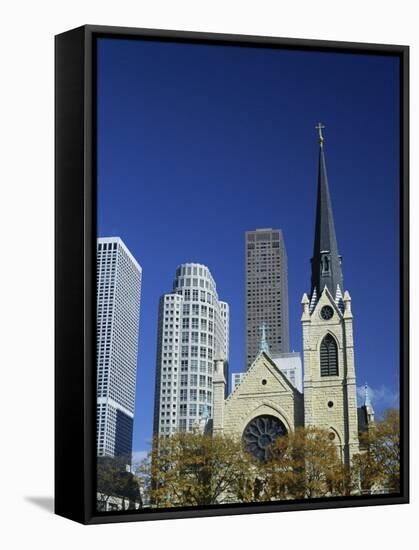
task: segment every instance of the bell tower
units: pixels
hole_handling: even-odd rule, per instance
[[[328,430],[330,439],[335,441],[343,462],[349,464],[353,455],[359,450],[355,368],[352,324],[351,297],[343,286],[342,259],[338,251],[332,207],[327,176],[324,149],[323,125],[319,123],[316,127],[319,133],[319,158],[315,233],[313,255],[311,262],[311,296],[303,295],[302,303],[303,309],[302,320],[304,366],[304,410],[306,426],[314,426]]]

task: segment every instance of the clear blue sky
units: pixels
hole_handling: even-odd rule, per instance
[[[377,411],[398,403],[399,371],[399,61],[394,57],[128,40],[99,39],[98,50],[98,236],[120,236],[143,267],[139,352],[133,450],[147,450],[152,433],[158,302],[160,295],[171,290],[177,264],[188,262],[206,263],[214,276],[220,298],[230,303],[230,371],[241,371],[244,367],[244,231],[261,227],[282,228],[288,255],[290,329],[291,349],[301,352],[300,305],[302,294],[310,291],[310,261],[313,244],[317,176],[318,142],[314,126],[320,119],[326,126],[325,152],[339,248],[343,258],[344,286],[352,295],[357,379],[358,387],[368,381]]]

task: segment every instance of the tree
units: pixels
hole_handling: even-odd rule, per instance
[[[265,464],[261,464],[258,471],[258,477],[262,482],[263,489],[257,497],[261,500],[271,500],[298,499],[351,494],[353,486],[349,468],[343,464],[339,456],[338,449],[327,430],[313,427],[299,428],[283,437],[278,438],[271,446],[269,459]]]
[[[158,437],[154,439],[152,449],[147,457],[138,467],[149,493],[150,501],[156,507],[190,506],[207,505],[231,502],[249,502],[253,500],[253,487],[250,474],[253,462],[252,457],[245,452],[240,442],[230,437],[218,435],[208,435],[197,432],[179,432],[167,437]]]
[[[111,497],[116,497],[121,499],[121,506],[124,510],[127,503],[128,509],[134,508],[136,502],[141,502],[140,490],[138,480],[130,471],[127,471],[127,464],[129,464],[129,458],[122,456],[116,457],[98,457],[97,462],[97,494],[98,504],[100,508],[105,509],[107,503]]]
[[[167,437],[159,437],[154,440],[152,449],[139,467],[144,487],[149,495],[151,505],[157,507],[171,507],[314,498],[353,495],[359,493],[361,481],[362,491],[398,492],[400,482],[400,443],[398,411],[392,410],[387,412],[383,421],[377,423],[365,434],[361,435],[361,452],[353,457],[351,466],[343,464],[340,450],[329,431],[315,427],[299,428],[275,440],[270,446],[266,462],[260,462],[245,450],[241,440],[223,435],[209,435],[198,432],[180,432]]]
[[[399,411],[395,409],[389,409],[384,414],[384,419],[372,425],[369,430],[361,435],[360,442],[365,451],[354,457],[354,467],[357,471],[361,480],[362,491],[369,493],[374,492],[397,493],[400,489],[400,426]]]

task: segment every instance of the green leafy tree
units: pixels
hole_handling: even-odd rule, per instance
[[[121,499],[121,503],[122,509],[131,509],[135,507],[135,503],[141,503],[141,498],[139,482],[138,478],[133,474],[126,467],[129,462],[129,458],[122,456],[116,457],[98,457],[97,462],[97,490],[98,508],[105,509],[107,503],[111,497],[116,497]]]
[[[389,409],[384,414],[383,420],[372,425],[368,431],[361,435],[360,442],[365,451],[354,457],[354,468],[358,473],[360,479],[363,492],[369,493],[374,492],[397,493],[400,489],[400,424],[399,411],[395,409]]]
[[[253,460],[243,449],[241,443],[233,438],[217,435],[207,435],[196,431],[187,433],[180,432],[168,437],[155,438],[152,449],[147,458],[139,465],[139,472],[149,493],[150,501],[154,507],[167,507],[207,505],[219,503],[253,501],[253,487],[250,474]]]
[[[352,479],[348,468],[343,465],[334,441],[330,439],[328,431],[313,427],[299,428],[283,437],[278,438],[271,446],[269,461],[259,466],[258,477],[262,482],[263,489],[256,497],[261,500],[275,500],[313,498],[346,494],[350,494],[353,489]]]
[[[285,436],[277,438],[270,446],[267,461],[260,462],[244,449],[241,440],[226,436],[203,434],[197,431],[189,433],[181,432],[168,437],[161,437],[154,440],[152,449],[138,469],[144,489],[148,492],[151,505],[158,507],[198,506],[223,503],[268,501],[354,495],[359,493],[361,483],[363,492],[371,492],[378,487],[383,492],[398,492],[400,482],[400,440],[398,411],[392,410],[387,412],[382,422],[378,422],[365,434],[361,435],[361,452],[353,458],[351,466],[343,464],[340,450],[329,431],[314,427],[299,428]]]

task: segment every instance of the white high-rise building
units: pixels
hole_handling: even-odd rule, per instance
[[[287,377],[290,382],[302,393],[303,391],[303,381],[302,362],[300,353],[296,352],[292,352],[288,353],[280,353],[276,354],[272,353],[271,357],[277,366]]]
[[[97,238],[97,456],[131,455],[135,396],[138,343],[142,269],[123,242],[119,237]]]
[[[231,378],[231,391],[234,391],[235,388],[240,385],[242,379],[245,374],[244,372],[235,372],[237,373],[232,373]]]
[[[227,366],[228,360],[229,307],[227,303],[219,301],[215,282],[208,268],[201,264],[188,263],[180,265],[177,269],[172,293],[164,294],[160,300],[159,310],[154,422],[154,433],[160,435],[169,435],[177,431],[189,431],[199,424],[199,420],[204,412],[211,418],[213,403],[213,366],[216,355],[222,355]]]

